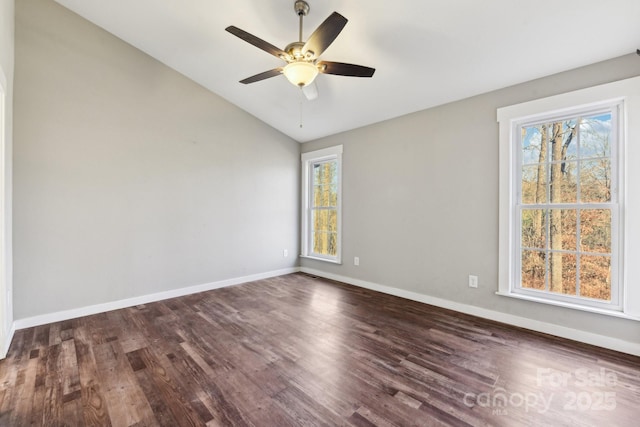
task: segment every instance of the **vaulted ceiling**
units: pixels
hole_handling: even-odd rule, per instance
[[[350,21],[320,59],[365,65],[377,68],[373,78],[356,78],[320,74],[316,80],[319,96],[310,102],[283,75],[248,85],[239,84],[238,80],[283,65],[282,61],[224,31],[227,26],[234,25],[280,48],[298,39],[298,20],[291,0],[55,0],[61,4],[188,77],[297,141],[304,142],[537,78],[634,52],[640,45],[640,1],[636,0],[495,0],[485,1],[469,0],[447,1],[423,0],[309,0],[310,12],[304,22],[304,40],[335,10]]]

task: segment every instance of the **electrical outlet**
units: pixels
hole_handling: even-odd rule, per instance
[[[469,287],[474,288],[478,288],[478,276],[470,275],[469,275],[469,281],[468,283]]]
[[[354,257],[354,264],[355,266],[359,266],[359,257]]]
[[[288,257],[288,251],[289,250],[285,249],[283,251],[283,257]]]

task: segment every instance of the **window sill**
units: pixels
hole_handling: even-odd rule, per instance
[[[340,265],[342,264],[341,260],[336,260],[318,257],[311,256],[307,255],[299,255],[300,258],[309,259],[313,260],[326,262],[334,264]]]
[[[640,321],[640,317],[631,315],[617,310],[611,310],[575,304],[559,301],[550,300],[542,298],[537,298],[532,296],[513,293],[508,293],[497,291],[496,295],[519,299],[529,301],[562,307],[584,311],[599,314],[631,320]]]

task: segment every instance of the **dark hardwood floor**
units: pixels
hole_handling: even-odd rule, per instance
[[[47,425],[179,426],[196,425],[223,426],[241,425],[272,426],[330,425],[363,426],[489,426],[640,426],[640,358],[531,332],[378,293],[300,274],[294,274],[18,331],[6,359],[0,363],[0,426]]]

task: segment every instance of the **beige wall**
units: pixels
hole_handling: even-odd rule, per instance
[[[298,248],[299,164],[299,144],[153,59],[50,0],[29,0],[16,3],[15,158],[14,230],[15,238],[15,318],[19,319],[227,279],[295,267]],[[282,249],[288,249],[290,256],[284,259]]]
[[[0,214],[4,221],[4,228],[0,233],[0,239],[4,239],[4,262],[0,261],[0,299],[0,357],[4,356],[8,346],[9,332],[13,321],[12,304],[12,144],[13,88],[14,62],[14,0],[0,0],[0,69],[6,81],[4,136],[5,148],[0,158],[4,160],[4,164],[0,165],[0,171],[2,175],[0,182],[4,187],[0,194],[4,193],[4,205],[3,210]]]
[[[498,127],[496,120],[496,108],[625,78],[640,75],[640,59],[635,54],[624,57],[497,91],[304,144],[303,152],[339,144],[344,144],[343,166],[343,265],[334,265],[307,259],[300,261],[303,267],[451,301],[636,343],[640,343],[639,322],[496,296],[498,281]],[[479,275],[479,289],[468,288],[469,274]],[[360,267],[353,266],[353,256],[360,257]],[[639,188],[629,189],[637,194]]]

